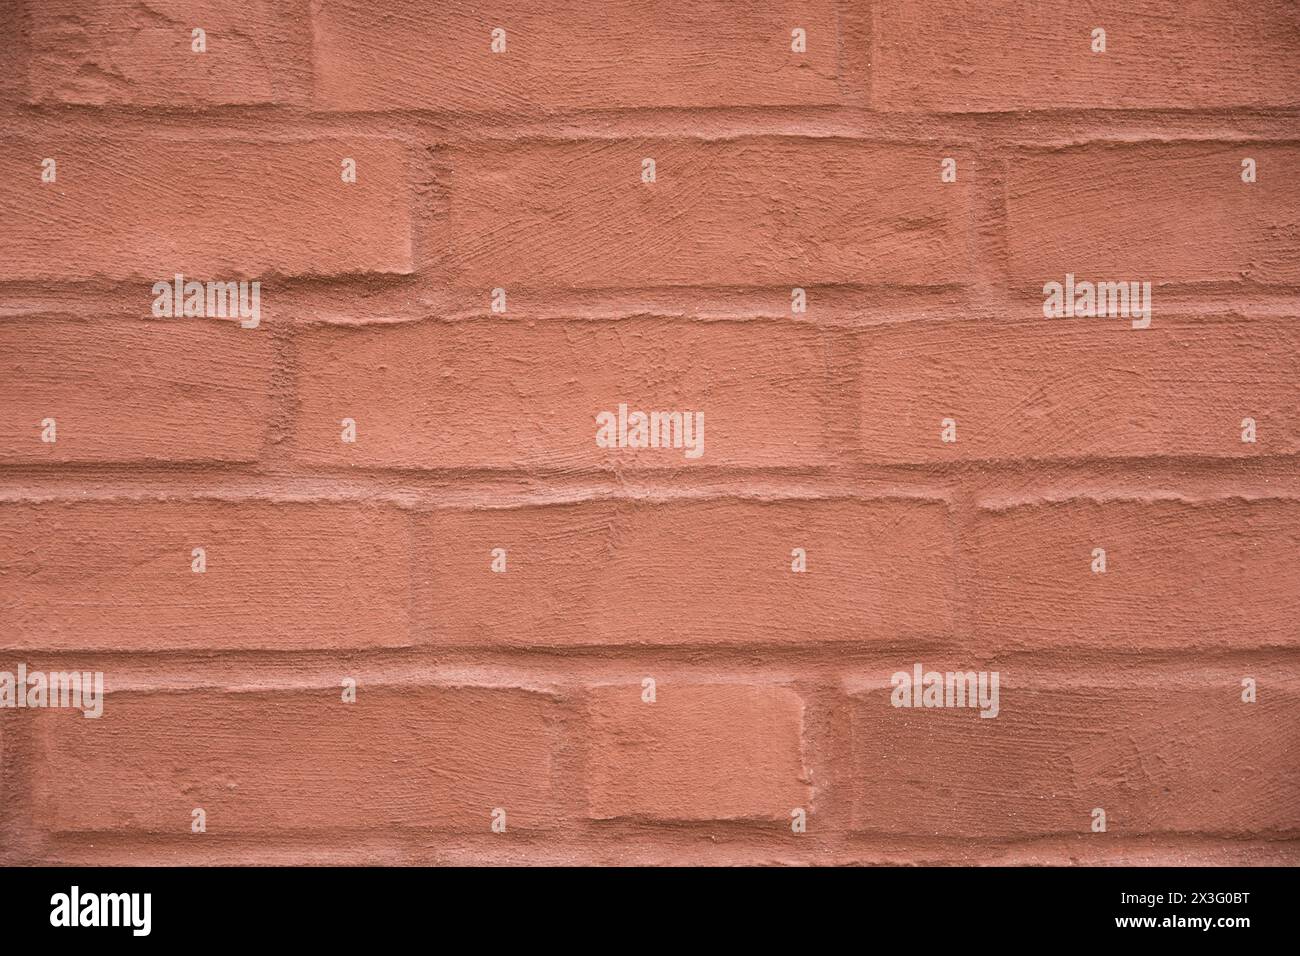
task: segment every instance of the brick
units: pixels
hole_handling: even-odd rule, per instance
[[[1237,679],[1159,679],[1132,672],[1132,682],[1095,686],[1084,680],[1050,685],[1001,677],[999,717],[985,720],[974,708],[894,708],[889,684],[856,695],[851,706],[852,769],[846,784],[851,794],[854,830],[958,838],[1021,838],[1065,834],[1101,842],[1152,834],[1195,833],[1240,836],[1297,829],[1300,813],[1292,796],[1300,779],[1300,725],[1292,718],[1300,698],[1292,681],[1281,685],[1257,674],[1264,690],[1255,704],[1243,704]],[[1106,811],[1107,833],[1091,833],[1093,808]],[[926,659],[926,670],[963,670]]]
[[[925,285],[963,282],[967,275],[968,174],[949,184],[940,183],[940,160],[954,151],[831,139],[759,137],[725,141],[643,140],[495,143],[450,151],[448,277],[466,287],[529,286],[579,288],[670,286],[806,286],[819,283],[887,283]],[[643,157],[656,161],[656,182],[641,182]]]
[[[747,9],[721,0],[666,0],[652,7],[629,0],[610,0],[598,7],[570,3],[561,15],[520,0],[496,0],[470,8],[447,0],[416,0],[397,10],[353,0],[317,3],[314,19],[318,101],[327,108],[354,110],[419,109],[450,111],[535,111],[562,108],[592,108],[824,105],[837,102],[841,36],[837,5],[831,0],[797,3],[787,0]],[[791,30],[802,26],[809,41],[804,55],[791,52]],[[493,28],[506,30],[506,52],[491,52]]]
[[[157,832],[189,838],[194,808],[206,811],[207,838],[233,833],[391,827],[490,831],[493,808],[505,809],[507,829],[544,826],[552,816],[550,701],[545,695],[512,689],[370,686],[360,683],[355,704],[342,703],[338,687],[231,693],[207,690],[168,693],[116,692],[106,694],[103,717],[89,721],[77,712],[42,712],[36,732],[36,812],[40,826],[58,832]]]
[[[1253,143],[1158,145],[1094,145],[1026,155],[1012,162],[1007,173],[1007,235],[1009,270],[1014,284],[1039,296],[1046,281],[1063,282],[1066,272],[1091,281],[1148,281],[1153,284],[1249,281],[1288,284],[1300,283],[1300,193],[1293,185],[1300,173],[1300,148]],[[1257,182],[1242,183],[1242,159],[1255,158]]]
[[[884,0],[873,4],[872,100],[878,109],[898,111],[973,112],[1066,109],[1208,109],[1230,107],[1293,107],[1300,104],[1300,92],[1295,83],[1300,22],[1293,2],[1269,0],[1239,7],[1212,0],[1102,0],[1084,5],[1065,2],[1010,2],[993,5],[977,0]],[[1092,30],[1099,27],[1106,31],[1106,52],[1092,53]]]
[[[187,0],[143,3],[125,0],[29,0],[26,11],[30,42],[28,69],[31,102],[88,105],[204,106],[271,103],[284,100],[294,77],[295,56],[302,61],[299,71],[306,70],[306,49],[294,39],[301,28],[297,18],[304,9],[300,0]],[[192,32],[196,27],[205,30],[206,51],[199,54],[192,49]]]
[[[180,461],[252,461],[260,454],[271,416],[270,388],[273,353],[269,336],[228,322],[177,319],[154,322],[107,321],[79,322],[60,317],[45,319],[16,318],[0,321],[0,463]],[[43,442],[43,420],[55,419],[54,443]]]
[[[981,508],[969,548],[974,577],[973,614],[982,645],[1037,649],[1070,645],[1119,651],[1137,647],[1182,650],[1199,646],[1209,648],[1300,647],[1300,570],[1294,558],[1300,551],[1300,501],[1279,499],[1250,500],[1228,498],[1191,502],[1180,500],[1074,500]],[[1094,547],[1106,550],[1106,572],[1092,572]]]
[[[0,644],[15,648],[86,649],[117,651],[347,648],[408,646],[408,536],[406,517],[392,509],[339,503],[193,500],[157,502],[97,501],[0,504]],[[206,572],[191,570],[192,550],[205,548]]]
[[[149,314],[152,284],[179,272],[198,280],[227,280],[256,275],[327,276],[363,273],[407,273],[411,271],[410,198],[403,147],[393,140],[353,137],[271,142],[242,138],[181,141],[157,139],[112,140],[64,136],[44,142],[0,142],[0,204],[6,211],[5,228],[0,231],[0,280],[68,281],[97,278],[144,280],[139,292],[141,314]],[[41,182],[42,158],[57,160],[57,182]],[[342,158],[356,159],[357,183],[342,182]],[[262,287],[263,302],[274,295],[273,283]]]
[[[648,502],[640,499],[512,508],[439,510],[419,526],[422,619],[431,622],[433,643],[562,646],[601,644],[649,645],[856,642],[942,639],[952,633],[955,600],[953,538],[945,504],[936,500],[863,500],[851,499],[751,501],[735,499]],[[806,550],[807,571],[792,573],[792,548]],[[490,570],[495,547],[507,551],[505,574]]]
[[[1231,458],[1293,454],[1300,450],[1299,335],[1294,320],[1263,320],[1233,324],[1167,324],[1156,307],[1150,328],[1133,330],[1129,319],[1048,319],[1038,315],[1013,324],[910,323],[864,334],[860,392],[862,453],[869,461],[931,463],[959,460],[1121,458],[1152,456],[1197,456]],[[957,442],[941,442],[941,422],[946,417],[957,421]],[[1243,418],[1257,420],[1257,443],[1241,442]]]
[[[640,320],[602,324],[588,321],[525,324],[504,320],[315,328],[301,335],[297,344],[299,405],[293,448],[304,460],[327,465],[401,468],[594,469],[643,469],[827,465],[852,436],[835,406],[846,398],[828,340],[811,326],[788,323],[704,323]],[[601,448],[596,445],[597,415],[604,410],[616,415],[621,402],[631,410],[705,412],[703,455],[688,459],[685,448]],[[341,442],[342,419],[356,420],[356,443]]]
[[[599,687],[590,693],[587,742],[589,813],[596,820],[627,817],[667,821],[734,820],[790,820],[791,809],[806,808],[811,794],[801,752],[803,704],[797,693],[785,687],[735,684],[693,685],[661,680],[656,687],[656,703],[643,703],[641,685]]]

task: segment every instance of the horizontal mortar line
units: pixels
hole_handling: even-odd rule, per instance
[[[703,481],[684,486],[681,473],[611,476],[587,475],[546,480],[532,473],[513,476],[490,473],[467,476],[416,475],[392,473],[356,475],[303,472],[215,475],[209,472],[195,476],[165,472],[127,476],[113,469],[89,467],[80,475],[61,473],[54,469],[13,475],[0,468],[0,500],[23,501],[30,497],[122,500],[143,499],[163,495],[179,500],[200,500],[235,495],[251,498],[272,496],[301,501],[367,501],[380,494],[398,503],[412,497],[435,504],[441,501],[498,504],[510,501],[542,503],[614,498],[641,499],[651,495],[668,499],[683,499],[744,496],[749,498],[782,497],[949,497],[952,484],[920,480],[914,475],[883,476],[884,487],[863,486],[856,475],[741,471],[693,475]]]
[[[802,853],[823,841],[834,842],[845,850],[877,849],[886,854],[904,850],[941,850],[954,847],[994,850],[1029,849],[1037,845],[1091,839],[1091,834],[1060,831],[1021,835],[1017,834],[970,836],[964,834],[936,835],[855,828],[843,824],[794,836],[785,820],[600,818],[591,817],[579,805],[566,814],[563,800],[548,815],[554,822],[510,829],[511,840],[457,823],[444,826],[396,824],[254,829],[205,834],[202,841],[233,849],[248,848],[265,838],[293,848],[309,841],[324,852],[342,852],[350,837],[372,837],[379,831],[378,845],[438,836],[464,844],[482,842],[504,852],[520,848],[543,849],[582,844],[556,840],[563,833],[576,842],[590,836],[631,839],[660,839],[667,827],[683,842],[710,836],[719,840],[716,850],[743,846],[783,852]],[[1190,840],[1217,846],[1250,845],[1264,847],[1290,844],[1300,839],[1300,830],[1238,831],[1188,830],[1153,830],[1113,834],[1128,840],[1177,845]],[[53,841],[93,840],[121,848],[124,844],[146,838],[160,849],[190,849],[195,843],[190,833],[145,829],[67,830],[35,828]],[[457,849],[472,853],[471,846],[428,846],[431,851]],[[1108,841],[1091,852],[1108,853],[1121,848]],[[333,836],[340,842],[327,850],[323,845]]]
[[[96,472],[115,480],[184,478],[192,485],[195,470],[204,476],[252,481],[317,480],[328,482],[406,482],[416,487],[471,484],[481,482],[527,482],[527,487],[610,486],[679,482],[684,478],[715,482],[726,479],[749,482],[766,477],[778,482],[930,477],[978,477],[995,470],[1008,473],[1028,470],[1041,478],[1043,464],[1057,470],[1050,475],[1094,472],[1103,477],[1165,466],[1182,470],[1196,465],[1227,476],[1228,471],[1267,470],[1294,460],[1300,452],[1256,450],[1246,454],[1154,453],[1125,455],[1067,454],[966,457],[957,449],[948,460],[894,460],[874,458],[859,445],[857,423],[844,428],[843,444],[828,436],[822,460],[772,465],[718,464],[621,465],[606,468],[556,462],[512,465],[340,464],[334,460],[283,455],[237,462],[208,459],[86,459],[50,464],[25,461],[0,461],[0,481],[93,478]],[[869,409],[858,410],[859,401],[834,402],[843,392],[827,389],[828,414],[869,414]],[[680,449],[659,449],[666,454],[678,454]]]
[[[718,502],[782,503],[850,501],[946,504],[951,510],[1000,511],[1028,506],[1076,502],[1128,504],[1180,503],[1194,505],[1233,501],[1284,502],[1300,498],[1300,477],[1282,489],[1268,484],[1264,476],[1248,487],[1178,489],[1167,485],[1154,489],[1135,478],[1132,487],[1080,487],[1040,486],[1013,492],[980,485],[973,499],[962,498],[959,486],[801,486],[777,485],[716,488],[550,489],[543,491],[462,490],[444,493],[411,489],[330,491],[275,488],[180,490],[148,486],[88,492],[84,487],[12,491],[0,486],[0,503],[7,505],[52,506],[88,502],[129,505],[172,504],[221,505],[260,504],[391,507],[418,516],[444,510],[504,511],[524,508],[609,503],[657,505]]]
[[[693,473],[691,485],[683,485],[681,472],[616,476],[481,472],[473,474],[371,471],[359,474],[293,470],[215,474],[205,467],[122,471],[118,466],[90,465],[80,469],[0,469],[0,502],[84,500],[190,500],[256,499],[355,503],[378,502],[419,510],[423,506],[506,506],[608,500],[686,500],[733,496],[754,499],[819,497],[952,499],[961,487],[978,496],[978,504],[1000,508],[1024,500],[1116,497],[1149,500],[1182,496],[1192,500],[1232,498],[1292,498],[1300,489],[1294,455],[1192,461],[1203,469],[1188,474],[1188,462],[1182,459],[1057,462],[1045,476],[1037,460],[940,464],[931,466],[856,468],[814,474],[731,472]],[[999,481],[1023,482],[1012,489]]]
[[[551,312],[556,317],[578,320],[694,317],[779,320],[813,324],[822,308],[848,313],[956,311],[953,320],[972,321],[986,313],[995,316],[1008,309],[1021,310],[1044,323],[1042,282],[1062,279],[1060,275],[1045,273],[1039,279],[1020,281],[1005,276],[996,286],[977,283],[916,285],[797,280],[765,286],[689,285],[569,289],[561,286],[506,286],[513,311],[502,314],[490,312],[486,288],[432,284],[411,291],[433,293],[426,299],[398,303],[394,310],[421,313],[430,320],[460,321],[476,318],[502,323],[518,322],[521,311],[531,319],[539,312]],[[1300,286],[1250,281],[1161,282],[1158,276],[1146,276],[1161,297],[1152,319],[1208,318],[1247,309],[1272,309],[1284,315],[1300,315]],[[808,312],[790,313],[790,289],[803,287],[808,294]],[[331,316],[324,319],[309,317],[292,319],[291,326],[325,324],[339,320]],[[336,303],[325,303],[325,311],[343,312],[348,303],[341,299]],[[287,297],[321,291],[316,289],[286,289]],[[1123,323],[1125,319],[1099,316],[1097,320]],[[366,300],[369,309],[382,309],[382,304]],[[873,297],[862,303],[858,297]]]
[[[176,692],[194,690],[245,692],[336,690],[342,677],[353,677],[368,687],[473,687],[532,690],[562,695],[580,691],[592,681],[639,683],[647,668],[656,670],[665,683],[679,677],[694,683],[778,683],[847,697],[887,688],[890,675],[920,662],[928,670],[1004,670],[1009,687],[1051,690],[1059,688],[1124,689],[1139,678],[1159,680],[1168,686],[1198,686],[1254,676],[1267,687],[1300,688],[1300,639],[1290,647],[1232,648],[1196,645],[1174,651],[1072,644],[1030,651],[978,647],[978,642],[920,641],[913,639],[866,644],[848,641],[697,643],[649,647],[631,644],[502,646],[485,644],[427,645],[411,648],[276,650],[62,650],[0,648],[0,671],[23,662],[32,671],[99,670],[114,680],[109,692]],[[1095,655],[1094,668],[1079,661],[1082,654]],[[1125,664],[1125,674],[1112,673],[1116,662]]]
[[[1270,850],[1288,857],[1300,854],[1300,842],[1292,831],[1282,831],[1269,837],[1252,832],[1219,834],[1203,831],[1163,831],[1152,833],[1119,832],[1112,828],[1101,841],[1092,833],[1036,834],[998,838],[957,836],[902,836],[847,829],[841,832],[838,855],[865,853],[886,857],[930,852],[941,863],[944,857],[960,853],[962,865],[971,865],[965,851],[982,854],[997,854],[1000,858],[988,862],[1005,865],[1005,858],[1029,857],[1028,865],[1078,857],[1102,864],[1170,852],[1184,853],[1231,854],[1248,851],[1255,853]],[[1047,858],[1040,861],[1032,859],[1040,854]]]
[[[699,836],[690,844],[664,843],[662,833],[652,846],[628,846],[625,840],[603,843],[549,840],[515,850],[513,843],[502,843],[500,838],[471,846],[407,846],[401,849],[353,842],[337,848],[319,849],[315,842],[309,848],[320,851],[304,858],[301,845],[280,845],[274,838],[254,844],[247,840],[219,848],[204,835],[220,854],[217,865],[257,865],[316,861],[438,866],[480,866],[486,863],[517,865],[570,865],[576,860],[617,865],[672,865],[826,863],[881,865],[972,865],[971,851],[999,854],[986,862],[997,864],[1018,846],[986,847],[956,836],[941,847],[915,847],[898,841],[837,847],[834,833],[799,836],[799,845],[785,844],[780,848],[730,842],[718,845]],[[1260,843],[1242,839],[1229,842],[1203,843],[1189,835],[1148,847],[1137,834],[1118,842],[1112,830],[1103,847],[1081,847],[1077,842],[1052,848],[1056,857],[1025,860],[1029,866],[1079,857],[1102,865],[1121,864],[1152,857],[1188,862],[1187,853],[1200,853],[1208,866],[1225,859],[1236,865],[1250,865],[1260,852],[1291,862],[1298,852],[1295,842]],[[214,863],[195,844],[158,846],[154,840],[105,841],[88,851],[70,842],[77,837],[68,836],[69,843],[53,861],[37,855],[9,855],[14,866],[26,859],[41,864],[52,862],[75,865],[78,861],[107,862],[101,853],[128,854],[127,863]],[[918,860],[913,854],[919,849],[930,853]],[[1247,850],[1254,850],[1251,859],[1241,858]]]
[[[508,314],[491,313],[486,289],[441,286],[435,276],[405,277],[399,282],[359,283],[350,278],[293,277],[274,287],[263,282],[262,330],[295,330],[331,326],[370,328],[423,322],[452,324],[480,321],[505,327],[531,321],[618,322],[645,320],[696,322],[784,322],[815,328],[857,322],[869,327],[917,322],[986,323],[1030,325],[1050,322],[1063,329],[1095,322],[1126,326],[1127,318],[1049,319],[1042,315],[1041,283],[1061,279],[1048,273],[1030,283],[1004,279],[1001,285],[909,285],[798,282],[763,287],[714,285],[586,289],[506,286],[513,308]],[[237,324],[239,320],[201,317],[156,318],[149,312],[148,279],[63,284],[0,280],[8,304],[0,310],[0,321],[68,319],[94,326],[136,321],[154,324],[219,323]],[[1153,324],[1163,326],[1227,320],[1243,321],[1300,315],[1300,286],[1248,282],[1160,283],[1158,276],[1143,276],[1153,283]],[[399,289],[422,297],[385,303],[372,298],[377,288]],[[791,288],[805,288],[809,311],[792,316],[789,306]],[[336,300],[317,301],[305,315],[308,299],[335,294]],[[1091,274],[1081,277],[1108,280],[1116,277]]]
[[[570,133],[576,130],[593,138],[625,137],[623,126],[642,138],[647,128],[754,126],[760,131],[789,130],[796,135],[812,130],[842,130],[877,135],[944,135],[974,132],[990,135],[1022,135],[1032,142],[1042,142],[1044,121],[1052,122],[1056,130],[1096,129],[1097,135],[1113,137],[1134,128],[1140,133],[1185,135],[1204,126],[1214,135],[1273,124],[1289,125],[1300,121],[1300,108],[1275,106],[1146,108],[1061,108],[972,111],[883,110],[847,98],[838,102],[763,106],[710,105],[603,108],[549,107],[539,121],[536,106],[475,110],[437,108],[384,108],[372,110],[332,110],[307,98],[289,98],[277,103],[130,106],[65,103],[14,103],[0,113],[14,130],[76,120],[114,130],[144,129],[187,136],[202,135],[229,137],[229,119],[238,118],[246,131],[286,136],[289,125],[316,135],[370,135],[394,128],[451,137],[510,138],[535,129]]]

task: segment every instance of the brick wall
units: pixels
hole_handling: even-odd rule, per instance
[[[0,708],[0,861],[7,863],[1075,863],[1300,863],[1300,5],[1293,0],[991,3],[980,0],[684,0],[530,3],[523,0],[10,0],[0,18],[0,671],[104,673],[102,717],[67,708]],[[597,416],[620,408],[704,413],[702,453],[598,442]],[[923,671],[999,674],[999,708],[898,707],[895,674]],[[1047,316],[1047,284],[1150,282],[1149,315]],[[157,314],[177,273],[192,282],[260,282],[257,321],[247,315]]]

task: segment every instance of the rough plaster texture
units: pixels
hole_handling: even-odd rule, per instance
[[[984,0],[564,0],[550,5],[513,0],[17,0],[0,5],[0,671],[103,671],[107,693],[99,720],[65,709],[0,709],[0,863],[1292,863],[1300,851],[1300,3],[1211,0],[988,2]],[[892,674],[924,669],[999,672],[999,710],[892,707]],[[599,444],[595,417],[620,408],[705,413],[703,452]],[[1151,283],[1149,327],[1123,316],[1046,318],[1043,285],[1078,280]],[[153,284],[260,281],[257,327],[228,316],[155,316]]]

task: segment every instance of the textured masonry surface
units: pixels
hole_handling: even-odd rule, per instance
[[[0,863],[1300,863],[1300,4],[1294,1],[662,0],[455,3],[448,0],[17,0],[0,5],[0,671],[103,671],[108,694],[98,720],[68,709],[0,708]],[[705,412],[705,453],[599,446],[594,416],[619,407]],[[925,670],[999,672],[1001,712],[892,707],[891,674]],[[1152,284],[1152,319],[1044,317],[1044,285],[1066,278]],[[153,315],[153,284],[188,280],[261,283],[261,320]]]

